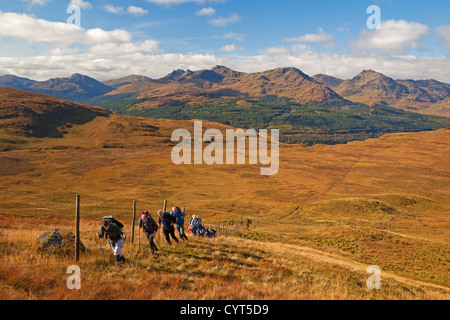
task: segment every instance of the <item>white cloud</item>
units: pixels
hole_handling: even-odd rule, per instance
[[[337,54],[325,52],[316,52],[306,47],[289,53],[266,55],[227,57],[223,64],[233,69],[245,72],[257,72],[287,66],[297,67],[307,74],[314,75],[319,73],[328,74],[339,78],[346,79],[352,78],[358,74],[363,70],[368,69],[376,70],[396,79],[434,79],[445,82],[450,83],[450,75],[447,70],[450,70],[450,55],[442,57],[389,56],[374,53],[350,54]]]
[[[149,11],[140,7],[133,6],[129,6],[127,9],[127,12],[136,16],[141,16],[147,14]]]
[[[229,44],[231,45],[226,45],[220,49],[220,51],[225,52],[233,52],[237,50],[238,48],[233,44]]]
[[[359,54],[334,54],[326,52],[316,52],[306,47],[293,50],[265,55],[244,56],[230,55],[217,56],[213,55],[166,53],[158,54],[143,52],[144,43],[131,45],[107,44],[102,53],[102,46],[92,47],[89,52],[82,53],[60,50],[55,50],[49,55],[22,57],[0,57],[0,74],[13,74],[38,80],[44,80],[54,77],[69,76],[75,72],[81,73],[102,80],[117,78],[132,74],[140,74],[156,78],[164,76],[175,69],[193,70],[208,69],[218,65],[224,65],[236,70],[246,72],[258,72],[281,67],[292,66],[300,69],[307,74],[311,75],[322,73],[345,79],[351,78],[365,69],[374,69],[396,79],[434,79],[450,83],[450,56],[441,57],[388,56],[371,53]],[[148,50],[157,50],[157,43],[148,42]]]
[[[106,55],[112,55],[114,56],[119,54],[142,53],[154,52],[158,51],[158,47],[159,43],[153,40],[147,40],[139,44],[131,43],[121,43],[123,44],[114,43],[95,45],[89,48],[88,52],[91,53]]]
[[[30,4],[30,6],[32,6],[36,4],[38,5],[42,5],[42,6],[46,4],[49,0],[23,0],[21,1],[29,2]]]
[[[110,5],[106,5],[103,7],[107,12],[115,14],[122,14],[124,13],[124,9],[125,8],[116,6]]]
[[[360,33],[359,38],[356,42],[350,45],[351,49],[358,51],[374,50],[378,52],[393,54],[400,54],[405,53],[407,48],[412,49],[417,49],[421,47],[422,40],[429,32],[429,27],[420,23],[412,22],[408,22],[404,20],[389,20],[382,22],[381,29],[371,31],[364,29]]]
[[[81,8],[86,9],[92,9],[92,4],[86,1],[80,0],[71,0],[69,5],[75,5]]]
[[[115,43],[120,42],[131,42],[131,36],[126,30],[117,29],[109,32],[99,28],[93,29],[84,29],[76,26],[61,22],[53,22],[36,18],[27,14],[9,13],[0,12],[0,37],[7,37],[24,39],[30,42],[51,43],[65,44],[67,45],[76,43],[81,44]]]
[[[226,18],[222,17],[213,19],[211,19],[209,23],[214,26],[219,27],[225,27],[230,24],[233,23],[240,21],[240,17],[236,14],[232,14],[231,16]]]
[[[308,34],[295,38],[287,38],[282,41],[286,42],[290,42],[309,43],[316,43],[316,42],[320,43],[332,41],[334,37],[334,35],[325,33],[323,29],[319,27],[319,33],[317,34]]]
[[[0,12],[0,38],[5,37],[16,39],[21,43],[26,40],[34,44],[29,47],[36,47],[35,43],[43,43],[48,53],[40,55],[30,55],[26,57],[0,57],[0,74],[13,74],[38,80],[44,80],[55,77],[68,76],[76,72],[85,74],[101,80],[116,78],[132,74],[141,74],[154,78],[161,77],[176,69],[193,70],[208,69],[216,65],[225,65],[233,69],[245,72],[257,72],[287,66],[295,66],[310,75],[323,73],[345,79],[353,77],[365,69],[374,69],[396,79],[434,79],[450,83],[450,56],[436,57],[393,56],[368,52],[334,53],[313,51],[306,42],[264,49],[254,56],[246,56],[238,54],[226,55],[194,54],[158,53],[159,42],[152,40],[136,43],[128,32],[124,30],[107,31],[100,29],[84,29],[61,22],[52,22],[24,14]],[[233,52],[239,50],[234,44],[221,48],[226,52]],[[445,26],[435,30],[444,38],[449,34]],[[236,34],[229,33],[222,37],[229,39],[238,38]],[[408,48],[412,41],[398,41]],[[427,26],[418,28],[423,33],[427,30]],[[403,33],[399,36],[404,39]]]
[[[215,14],[216,12],[216,10],[214,8],[210,7],[206,8],[204,8],[196,12],[196,15],[201,16],[210,16]]]
[[[442,26],[437,28],[436,31],[437,34],[442,37],[442,41],[441,42],[442,46],[446,46],[450,45],[450,25],[448,26]]]
[[[0,74],[13,74],[37,80],[45,80],[56,77],[64,77],[69,76],[75,72],[87,75],[95,78],[99,80],[105,80],[122,77],[126,75],[135,74],[145,75],[154,78],[162,77],[176,69],[185,69],[196,70],[207,69],[222,64],[222,60],[212,55],[188,54],[163,54],[159,55],[136,53],[112,53],[107,56],[100,55],[93,53],[84,53],[82,54],[52,55],[35,56],[25,59],[18,57],[0,57]]]
[[[228,33],[223,36],[223,39],[233,39],[239,41],[243,41],[246,35],[244,34]]]

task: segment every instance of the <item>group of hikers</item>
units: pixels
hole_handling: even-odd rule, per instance
[[[173,240],[179,244],[179,240],[175,234],[175,228],[183,241],[188,240],[184,227],[186,215],[179,207],[173,207],[171,212],[158,211],[158,224],[148,211],[143,211],[140,217],[138,227],[142,229],[148,240],[152,256],[158,249],[154,241],[157,233],[161,226],[165,239],[170,246]],[[122,254],[123,242],[127,236],[121,229],[125,226],[111,216],[107,216],[102,218],[100,230],[97,235],[100,239],[106,237],[109,241],[111,247],[114,253],[116,264],[125,263],[125,259]],[[189,231],[196,236],[203,236],[214,237],[218,234],[213,230],[209,230],[204,227],[201,220],[197,215],[193,215],[189,222]]]

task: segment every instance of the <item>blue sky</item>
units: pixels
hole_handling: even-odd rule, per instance
[[[295,66],[309,74],[324,73],[343,78],[350,78],[364,69],[374,69],[396,78],[433,78],[450,83],[449,69],[450,31],[450,2],[445,0],[422,1],[408,0],[367,1],[363,0],[322,0],[314,1],[292,0],[269,1],[241,0],[11,0],[0,3],[0,74],[10,73],[40,80],[80,72],[103,80],[137,73],[152,77],[160,77],[177,68],[194,70],[212,67],[219,63],[241,71],[254,72],[284,66]],[[382,30],[367,30],[366,22],[370,15],[366,13],[367,7],[375,4],[381,8]],[[69,4],[79,5],[81,10],[81,30],[68,29],[66,22],[69,16],[66,11]]]

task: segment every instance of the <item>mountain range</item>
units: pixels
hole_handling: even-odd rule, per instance
[[[42,82],[19,77],[12,75],[5,75],[0,77],[0,87],[9,87],[9,88],[26,90],[32,92],[50,95],[67,100],[81,103],[90,98],[111,92],[114,88],[107,85],[87,76],[79,74],[74,74],[70,77],[66,78],[53,78]]]
[[[67,78],[56,78],[41,82],[10,75],[0,76],[0,86],[51,95],[67,100],[80,103],[91,103],[91,98],[98,98],[93,101],[101,101],[103,97],[107,99],[133,96],[138,98],[140,102],[134,106],[140,108],[151,108],[180,103],[209,103],[222,99],[256,99],[268,96],[291,99],[296,103],[329,102],[338,101],[344,103],[363,103],[369,106],[382,105],[420,113],[444,116],[450,116],[450,84],[432,80],[395,80],[373,70],[365,70],[353,78],[346,80],[322,74],[310,77],[297,68],[280,68],[263,72],[253,73],[239,72],[223,66],[217,66],[209,70],[192,71],[188,70],[176,70],[164,77],[157,79],[136,75],[101,82],[87,76],[75,74]]]
[[[448,84],[434,80],[421,80],[417,81],[411,80],[395,80],[380,73],[370,70],[365,70],[352,79],[343,81],[341,83],[333,82],[338,85],[332,87],[338,94],[346,99],[356,102],[364,103],[370,106],[381,104],[387,105],[409,111],[447,116],[450,116],[450,84]],[[331,86],[330,80],[327,78],[328,85]]]

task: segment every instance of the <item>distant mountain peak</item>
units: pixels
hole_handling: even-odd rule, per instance
[[[389,77],[379,72],[370,69],[368,70],[364,70],[353,79],[368,79],[385,78],[389,78]]]
[[[334,88],[340,85],[344,80],[331,76],[324,74],[318,74],[311,77],[314,79],[318,82],[323,84],[331,88]]]
[[[231,69],[225,66],[218,65],[213,68],[210,70],[224,77],[225,78],[237,78],[243,75],[244,73],[237,71]]]

